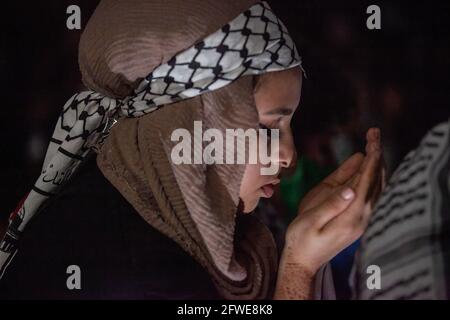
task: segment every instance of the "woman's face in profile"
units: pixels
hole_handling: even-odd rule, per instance
[[[247,164],[240,189],[240,197],[244,205],[244,212],[250,212],[255,209],[261,197],[269,198],[273,195],[275,185],[280,182],[279,176],[282,169],[291,166],[295,158],[295,149],[291,127],[291,120],[300,100],[302,81],[302,73],[299,67],[277,72],[271,72],[258,76],[254,91],[255,102],[259,117],[260,126],[264,129],[279,129],[279,146],[278,159],[271,157],[271,161],[278,161],[278,168],[277,172],[271,175],[261,175],[261,167],[270,167],[270,164],[264,165],[260,163],[256,164]],[[275,150],[269,150],[270,153]]]

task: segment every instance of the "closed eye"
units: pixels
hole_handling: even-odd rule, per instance
[[[264,129],[264,133],[267,139],[267,141],[270,141],[272,137],[271,131],[272,129],[261,123],[259,123],[259,127],[260,129]],[[281,136],[281,131],[279,131],[279,136]]]
[[[293,109],[285,107],[280,107],[276,109],[266,112],[265,115],[269,115],[271,116],[275,115],[284,116],[289,116],[293,113]]]

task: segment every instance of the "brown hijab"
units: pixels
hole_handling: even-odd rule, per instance
[[[239,200],[239,191],[245,165],[174,165],[170,159],[171,148],[176,144],[169,139],[174,129],[185,128],[193,133],[194,120],[202,120],[204,130],[215,127],[225,133],[225,128],[255,128],[259,122],[253,98],[252,77],[246,76],[221,89],[203,94],[194,98],[171,104],[143,117],[120,119],[99,151],[97,164],[105,176],[135,208],[145,221],[176,242],[208,271],[221,295],[228,299],[262,299],[271,297],[275,282],[277,259],[274,241],[268,229],[251,216],[236,225],[236,213]],[[157,66],[168,61],[172,56],[213,32],[245,10],[257,1],[177,0],[103,0],[96,10],[83,34],[80,45],[79,61],[84,83],[89,87],[109,96],[118,97],[127,96],[143,78]]]

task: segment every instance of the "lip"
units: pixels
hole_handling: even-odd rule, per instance
[[[262,186],[260,189],[262,193],[262,196],[266,198],[271,198],[273,195],[275,191],[275,186],[280,183],[280,179],[276,179]]]
[[[263,197],[267,198],[271,198],[273,196],[274,192],[274,185],[272,184],[267,184],[263,186],[259,189],[262,191],[263,195]]]

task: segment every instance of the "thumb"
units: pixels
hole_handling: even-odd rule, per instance
[[[311,210],[311,214],[315,217],[312,218],[317,222],[317,227],[320,229],[335,217],[344,211],[352,202],[355,197],[355,192],[349,187],[343,187],[338,189],[335,193],[331,194],[326,200]]]

